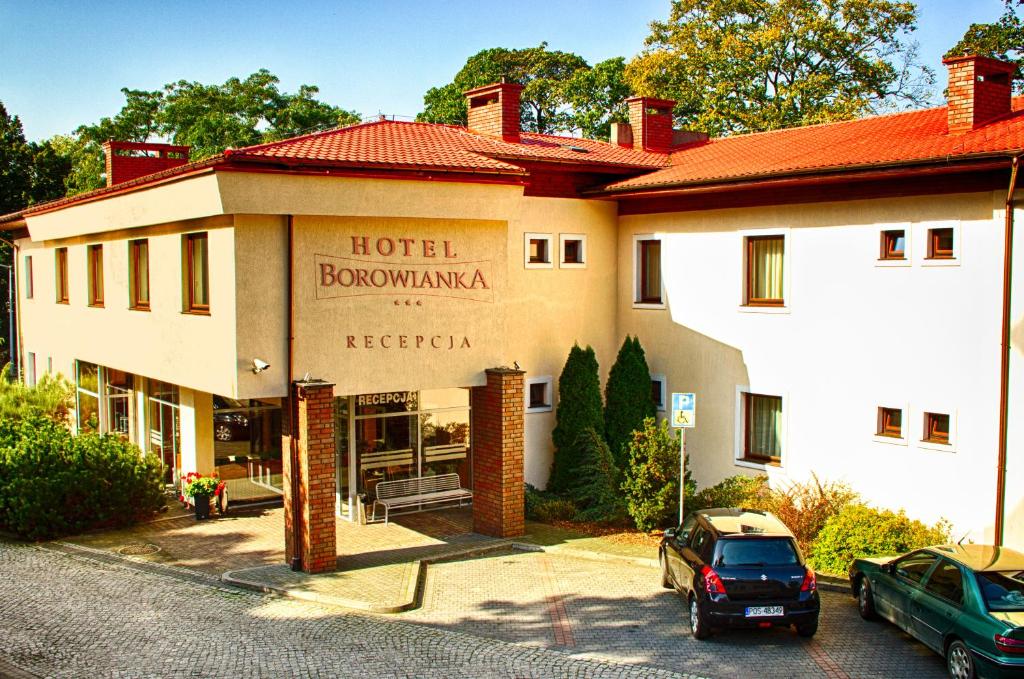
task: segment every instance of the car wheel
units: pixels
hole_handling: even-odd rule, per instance
[[[667,568],[667,561],[663,556],[659,559],[661,566],[661,584],[663,588],[670,589],[674,589],[674,587],[669,576]]]
[[[215,426],[214,436],[216,440],[224,442],[232,440],[232,435],[231,428],[225,424],[219,424]]]
[[[874,620],[877,616],[874,604],[873,594],[868,579],[862,575],[858,595],[858,610],[861,617],[866,620]]]
[[[706,620],[695,597],[691,595],[689,603],[689,609],[690,623],[692,635],[695,639],[702,640],[708,638],[711,633],[711,629]]]
[[[961,640],[955,640],[949,646],[946,653],[947,665],[949,676],[953,679],[975,679],[976,675],[973,658],[969,649]]]
[[[796,625],[796,630],[799,636],[809,638],[814,636],[818,629],[818,619],[816,616],[814,620]]]

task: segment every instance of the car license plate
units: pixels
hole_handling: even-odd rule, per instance
[[[745,610],[745,617],[749,618],[756,617],[763,617],[784,616],[784,610],[783,606],[764,606],[762,607],[747,607]]]

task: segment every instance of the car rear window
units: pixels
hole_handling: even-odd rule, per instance
[[[980,589],[990,611],[1024,611],[1024,571],[995,572],[990,571],[977,573],[977,578]]]
[[[719,553],[715,565],[726,567],[794,565],[799,562],[797,553],[791,540],[784,538],[738,538],[738,539],[721,539]]]

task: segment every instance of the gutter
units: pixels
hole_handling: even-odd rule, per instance
[[[1011,309],[1014,215],[1014,197],[1020,160],[1023,154],[1013,156],[1011,175],[1005,204],[1004,237],[1004,259],[1003,263],[1000,376],[999,432],[997,458],[996,499],[994,531],[994,543],[997,547],[1004,545],[1004,530],[1008,436]]]

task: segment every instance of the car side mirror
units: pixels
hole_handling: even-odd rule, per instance
[[[881,570],[887,574],[893,575],[895,571],[895,565],[892,561],[888,563],[882,564]]]
[[[669,528],[664,531],[664,537],[670,539],[676,536],[676,529],[674,528]]]

